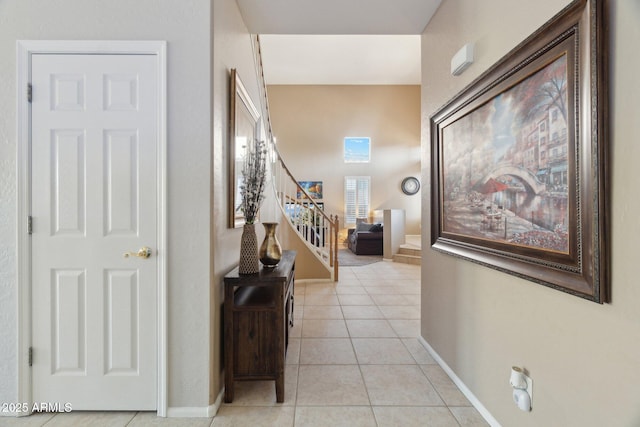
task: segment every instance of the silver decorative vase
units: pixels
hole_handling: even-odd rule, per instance
[[[282,250],[275,233],[278,223],[274,222],[265,222],[263,225],[265,229],[265,238],[260,248],[259,255],[260,262],[267,268],[273,268],[279,263],[282,257]]]
[[[254,274],[259,272],[258,246],[257,237],[254,224],[244,224],[241,240],[240,251],[239,270],[239,274]]]

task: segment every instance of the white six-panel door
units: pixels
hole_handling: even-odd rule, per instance
[[[38,54],[32,56],[31,77],[33,89],[31,126],[32,144],[31,183],[33,228],[32,243],[32,282],[33,402],[71,403],[73,410],[154,410],[157,404],[157,261],[156,252],[157,220],[157,141],[158,111],[156,58],[152,55],[88,55]],[[152,250],[149,258],[134,256],[145,245]]]

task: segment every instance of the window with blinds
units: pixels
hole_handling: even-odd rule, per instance
[[[370,206],[370,177],[366,176],[347,176],[345,179],[345,225],[347,226],[356,224],[356,218],[366,218],[369,216]]]

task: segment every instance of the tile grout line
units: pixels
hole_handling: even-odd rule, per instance
[[[371,398],[362,369],[360,361],[357,354],[353,340],[352,334],[348,327],[346,320],[348,319],[344,318],[344,313],[342,310],[342,305],[340,302],[341,311],[342,311],[345,324],[351,345],[352,350],[356,359],[357,364],[360,375],[365,392],[369,403],[368,407],[370,412],[377,427],[379,426],[378,420],[375,415],[375,411],[373,409]],[[362,284],[358,278],[358,281]]]

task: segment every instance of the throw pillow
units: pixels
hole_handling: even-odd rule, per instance
[[[363,222],[357,224],[356,229],[357,232],[362,231],[370,231],[370,230],[373,225],[374,224]]]
[[[383,225],[381,224],[373,224],[369,231],[374,232],[382,232],[383,230]]]

